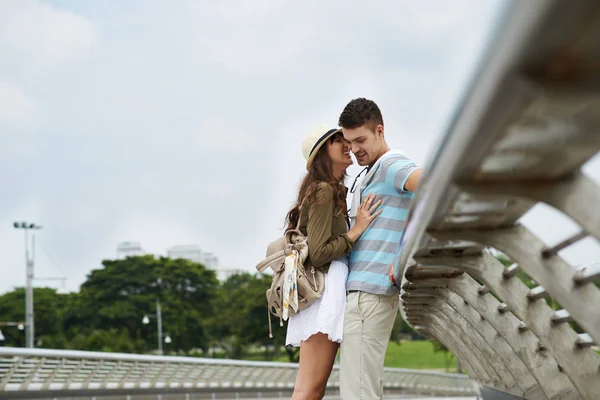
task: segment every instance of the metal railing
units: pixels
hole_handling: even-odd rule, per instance
[[[402,284],[402,315],[412,326],[451,349],[475,381],[495,389],[530,399],[600,399],[600,358],[591,347],[600,341],[600,289],[594,284],[600,280],[600,268],[592,266],[579,270],[570,266],[558,252],[585,237],[600,239],[600,186],[582,172],[581,167],[600,150],[600,2],[589,0],[564,1],[558,0],[517,1],[509,2],[495,38],[448,132],[427,168],[409,215],[397,267]],[[567,215],[581,227],[580,232],[553,246],[548,245],[518,222],[536,203],[544,203]],[[492,248],[509,257],[515,263],[507,268],[495,257]],[[556,311],[544,299],[551,299],[562,307]],[[526,287],[524,273],[537,287]],[[575,332],[574,322],[584,331]]]
[[[0,399],[124,395],[145,394],[243,392],[289,392],[293,389],[298,365],[291,363],[240,361],[185,357],[143,355],[57,350],[13,348],[0,348]],[[441,395],[475,395],[473,383],[464,375],[403,369],[385,368],[384,386],[387,391]],[[339,372],[336,365],[328,382],[328,390],[335,391],[339,386]]]

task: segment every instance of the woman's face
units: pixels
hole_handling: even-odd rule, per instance
[[[328,156],[332,162],[332,166],[343,166],[345,169],[353,163],[350,153],[351,148],[349,142],[345,140],[341,133],[337,133],[327,142],[327,150]]]

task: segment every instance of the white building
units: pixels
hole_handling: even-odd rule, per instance
[[[141,246],[140,242],[125,241],[118,244],[117,251],[117,259],[124,259],[131,256],[141,256],[146,254],[146,253]]]
[[[231,276],[242,272],[244,272],[238,269],[221,266],[219,262],[219,258],[212,252],[203,252],[198,245],[176,245],[167,250],[167,257],[175,259],[180,258],[203,264],[208,269],[215,271],[218,280],[223,281],[227,280]]]
[[[247,272],[239,269],[232,268],[220,266],[216,271],[217,279],[222,282],[226,280],[233,275],[239,274],[245,272]]]
[[[218,269],[219,265],[219,260],[217,256],[212,253],[204,253],[203,258],[204,256],[204,261],[203,263],[207,268],[215,270]]]
[[[194,245],[176,245],[167,250],[167,257],[174,259],[180,258],[189,260],[193,262],[205,264],[205,255],[198,246]]]
[[[229,267],[220,266],[218,257],[213,252],[203,252],[198,245],[173,245],[167,252],[167,257],[174,259],[183,259],[202,264],[208,269],[215,271],[218,280],[223,282],[231,276],[245,271]],[[126,241],[118,244],[117,251],[117,259],[124,259],[129,256],[139,256],[147,254],[144,250],[139,242]]]

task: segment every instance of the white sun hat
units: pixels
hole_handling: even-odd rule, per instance
[[[324,124],[320,124],[313,128],[306,134],[302,144],[302,152],[304,157],[307,161],[306,168],[310,169],[315,156],[324,143],[335,134],[342,131],[340,129],[331,127]]]

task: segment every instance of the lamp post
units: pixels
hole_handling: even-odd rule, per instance
[[[9,321],[7,322],[0,322],[0,326],[15,326],[21,331],[25,329],[25,323],[23,322],[17,322]],[[5,340],[5,338],[1,330],[0,331],[0,342],[4,342]]]
[[[144,315],[142,322],[144,324],[149,324],[149,317],[154,317],[157,319],[158,339],[158,350],[160,355],[163,355],[163,343],[162,334],[163,336],[162,327],[162,318],[161,307],[160,302],[158,298],[156,298],[156,314],[148,314]],[[168,335],[165,339],[165,342],[169,343],[170,343],[171,339]],[[167,341],[168,338],[168,342]]]
[[[42,227],[33,223],[21,222],[14,222],[13,226],[16,229],[25,229],[25,248],[26,270],[26,290],[25,294],[26,298],[25,314],[26,324],[25,322],[26,347],[33,348],[34,346],[35,329],[34,322],[33,297],[34,258],[29,256],[29,249],[28,230],[40,230]],[[34,234],[32,237],[32,248],[34,248],[35,240]]]

